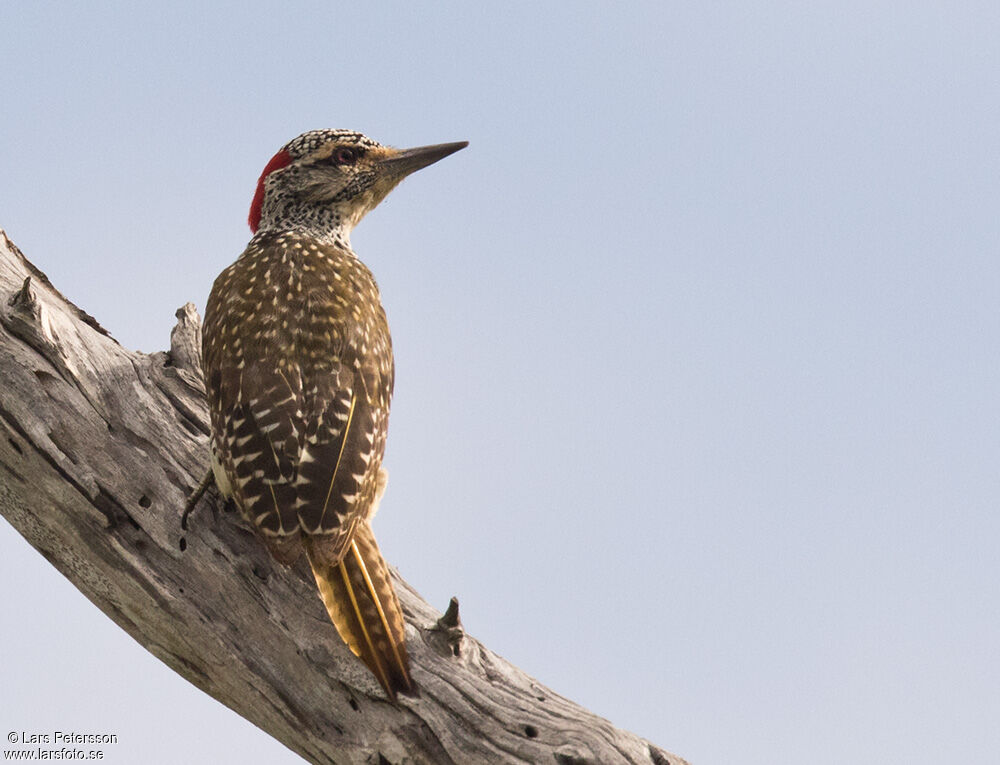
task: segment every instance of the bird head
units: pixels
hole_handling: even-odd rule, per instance
[[[401,150],[382,145],[357,132],[330,129],[306,132],[286,144],[268,163],[261,174],[251,207],[248,221],[252,231],[288,228],[300,228],[323,234],[340,233],[346,234],[406,176],[468,146],[467,142],[448,143]]]

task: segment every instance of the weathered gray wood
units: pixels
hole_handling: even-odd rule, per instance
[[[684,761],[607,722],[547,689],[463,632],[456,605],[443,617],[397,576],[419,696],[389,704],[372,676],[338,639],[304,565],[288,570],[273,562],[234,513],[214,513],[219,498],[211,491],[184,533],[179,524],[185,497],[207,468],[207,416],[199,362],[200,322],[192,304],[180,309],[169,352],[146,355],[125,350],[92,319],[68,302],[0,231],[0,510],[13,526],[103,612],[172,669],[313,763],[643,763],[680,765]]]

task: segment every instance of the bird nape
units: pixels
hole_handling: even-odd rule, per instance
[[[338,129],[306,132],[285,145],[266,165],[251,205],[249,223],[254,235],[242,255],[216,278],[208,300],[203,331],[203,361],[211,420],[212,471],[222,494],[231,498],[276,559],[290,565],[305,551],[330,618],[348,647],[367,665],[390,697],[414,690],[406,647],[403,617],[387,567],[369,527],[388,479],[382,464],[395,373],[389,329],[374,276],[350,248],[350,232],[404,177],[467,146],[465,141],[397,151],[357,133]]]

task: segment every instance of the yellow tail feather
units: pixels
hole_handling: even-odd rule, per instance
[[[319,591],[332,621],[345,643],[367,665],[390,697],[395,700],[397,692],[411,692],[414,687],[410,676],[403,618],[386,563],[382,557],[368,523],[361,522],[341,562],[335,566],[325,565],[307,540],[306,549]]]

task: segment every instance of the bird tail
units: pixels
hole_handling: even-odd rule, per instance
[[[370,669],[391,699],[395,700],[397,692],[411,692],[414,687],[409,671],[409,663],[405,640],[404,621],[387,565],[379,550],[369,523],[365,521],[358,525],[341,561],[333,565],[326,564],[308,541],[305,546],[321,597],[332,621],[345,643]]]

